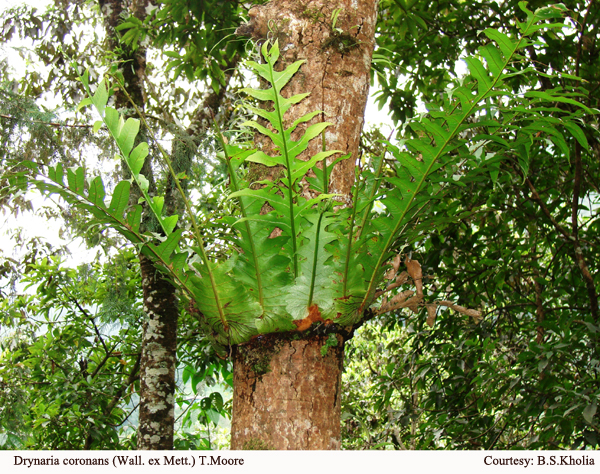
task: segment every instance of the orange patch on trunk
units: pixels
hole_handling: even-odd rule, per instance
[[[317,305],[313,304],[308,308],[309,312],[308,316],[301,320],[296,320],[292,321],[296,326],[298,331],[304,331],[308,329],[315,322],[323,322],[320,312]]]

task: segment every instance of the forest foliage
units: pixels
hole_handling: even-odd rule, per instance
[[[220,389],[198,395],[198,384],[231,383],[230,366],[214,355],[227,356],[228,347],[258,334],[293,329],[312,319],[313,304],[319,308],[321,319],[343,326],[361,326],[346,350],[343,411],[344,443],[347,448],[592,448],[598,445],[598,279],[598,178],[596,29],[600,7],[576,2],[551,6],[510,2],[501,9],[495,2],[439,2],[432,12],[426,2],[382,1],[373,73],[380,85],[379,98],[401,122],[392,140],[377,130],[365,133],[352,208],[340,207],[329,193],[327,157],[337,152],[325,149],[307,162],[296,159],[311,138],[319,141],[327,124],[312,125],[298,139],[291,132],[310,115],[285,128],[283,114],[303,97],[284,98],[279,92],[301,64],[276,73],[277,43],[262,45],[262,62],[247,62],[272,88],[242,87],[225,102],[221,124],[232,132],[209,132],[198,155],[197,176],[177,175],[160,143],[174,130],[164,118],[176,113],[182,102],[197,101],[200,93],[184,82],[202,81],[213,91],[225,86],[221,66],[241,51],[207,30],[184,55],[167,51],[167,74],[154,90],[157,96],[142,124],[155,139],[137,144],[139,120],[123,118],[108,104],[112,87],[119,85],[97,40],[97,63],[81,58],[83,51],[54,51],[59,60],[49,61],[49,38],[62,34],[56,28],[43,35],[41,27],[61,15],[57,8],[41,14],[24,8],[13,10],[3,41],[16,34],[34,39],[36,60],[68,70],[68,76],[29,74],[14,79],[6,63],[2,70],[3,205],[8,213],[28,207],[28,185],[64,198],[60,211],[72,235],[82,235],[103,249],[105,262],[69,269],[56,249],[35,240],[21,263],[4,254],[3,338],[0,370],[4,407],[0,415],[0,443],[7,448],[128,448],[136,445],[126,423],[135,407],[139,358],[140,292],[135,253],[110,231],[115,229],[163,268],[184,292],[178,354],[182,389],[190,381],[195,398],[181,390],[178,401],[183,411],[177,447],[213,448],[210,431],[229,413]],[[123,41],[133,45],[149,39],[157,48],[178,47],[192,34],[177,2],[167,2],[147,22],[125,21]],[[186,199],[187,215],[167,215],[159,197],[149,195],[141,165],[150,153],[162,157],[163,179],[187,180],[202,197]],[[118,154],[144,196],[140,204],[129,206],[130,181],[95,173],[80,151],[100,144]],[[34,102],[51,90],[63,98],[65,109],[93,103],[102,120],[91,128],[88,116],[42,111]],[[280,180],[253,187],[245,167],[248,161],[284,167]],[[268,135],[280,154],[273,156],[254,150],[239,130],[244,128]],[[74,5],[68,31],[94,20],[93,11]],[[153,232],[141,232],[142,203],[150,208],[158,225]],[[152,24],[166,17],[175,30],[153,32]],[[469,73],[455,78],[450,73],[463,57]],[[276,246],[269,239],[273,226],[283,230]],[[254,106],[251,102],[273,101],[273,110]],[[67,127],[64,119],[81,121],[82,128]],[[427,112],[417,113],[418,100],[427,102]],[[240,11],[221,21],[239,22]],[[309,169],[308,189],[299,185]],[[197,21],[208,13],[188,11]],[[260,214],[266,200],[274,210]],[[98,79],[108,65],[107,82]],[[266,119],[271,129],[251,118]]]

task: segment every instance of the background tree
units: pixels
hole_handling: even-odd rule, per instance
[[[93,446],[112,450],[123,446],[114,427],[123,424],[137,405],[131,397],[139,380],[140,349],[137,331],[142,315],[137,298],[139,279],[131,252],[124,252],[103,268],[83,266],[76,270],[64,268],[58,256],[37,256],[34,262],[27,263],[20,283],[37,289],[35,293],[3,301],[2,311],[6,322],[17,328],[14,333],[2,342],[7,350],[2,364],[4,446],[21,448],[26,440],[34,446],[53,448],[88,449]]]
[[[13,10],[14,16],[6,19],[6,40],[17,32],[37,41],[34,57],[55,66],[43,78],[38,71],[30,71],[23,81],[30,96],[41,98],[53,83],[66,104],[73,108],[84,92],[78,79],[78,71],[72,67],[71,60],[94,71],[112,64],[111,71],[123,85],[114,96],[116,106],[126,114],[145,111],[164,133],[177,138],[173,140],[173,161],[178,171],[206,183],[203,172],[208,164],[200,162],[192,169],[193,158],[202,142],[213,116],[218,114],[240,50],[240,42],[222,42],[224,36],[241,21],[237,15],[220,15],[220,23],[206,26],[204,19],[207,10],[215,12],[215,5],[205,2],[189,8],[185,5],[168,5],[157,14],[147,15],[155,9],[151,2],[100,2],[100,10],[76,4],[58,4],[39,17],[34,9],[20,8]],[[142,375],[139,448],[171,448],[173,443],[173,396],[155,398],[156,393],[173,393],[175,380],[177,318],[180,310],[175,302],[174,288],[165,280],[156,278],[157,272],[142,254],[140,258],[143,293],[153,302],[145,305],[151,322],[145,319],[141,361]],[[190,31],[202,36],[204,50],[195,51],[199,46],[196,40],[191,55],[195,61],[208,64],[211,75],[200,65],[190,70],[190,60],[183,67],[189,81],[201,78],[213,84],[206,94],[201,87],[190,90],[171,88],[172,101],[162,90],[168,78],[161,73],[157,76],[147,69],[146,48],[138,43],[151,31],[159,44],[167,38],[173,43],[188,44]],[[13,114],[15,98],[10,95],[8,102],[6,137],[24,125],[18,118],[30,119],[23,111]],[[164,193],[166,208],[173,212],[181,205],[170,181],[161,189],[150,189],[153,194]],[[129,39],[129,45],[121,40],[117,27],[128,17],[131,24],[145,28]],[[179,113],[177,122],[170,107],[184,96],[188,102],[197,101],[197,107],[189,110],[185,117]],[[81,148],[98,141],[88,133],[70,143]],[[144,172],[154,187],[160,176],[155,177],[152,162],[148,160]],[[51,134],[52,151],[47,152],[49,164],[53,153],[62,153],[57,138]],[[86,56],[78,47],[89,42],[97,55]],[[228,2],[220,9],[237,11],[237,2]],[[102,20],[106,33],[102,45],[98,27]],[[148,215],[143,225],[151,230],[155,226]],[[49,128],[44,126],[44,120],[38,120],[39,128],[48,135]],[[63,40],[63,48],[57,49],[57,36]],[[63,134],[61,123],[55,123],[58,134]],[[91,31],[79,28],[83,23],[92,27]],[[16,146],[9,154],[19,154]],[[62,160],[65,165],[78,162]],[[175,68],[176,77],[183,68]],[[163,295],[159,300],[154,292]],[[132,193],[132,203],[137,201]],[[178,28],[178,22],[186,25]],[[220,42],[222,49],[215,48]]]

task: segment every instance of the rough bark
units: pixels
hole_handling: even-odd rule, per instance
[[[326,121],[332,123],[324,135],[328,150],[336,149],[352,157],[338,163],[330,176],[328,192],[339,194],[344,204],[351,205],[351,193],[369,85],[377,7],[377,0],[357,2],[350,0],[275,0],[270,3],[252,8],[249,13],[250,21],[238,29],[238,34],[251,37],[259,43],[268,39],[278,41],[281,53],[277,67],[281,69],[298,60],[307,60],[282,92],[285,97],[310,91],[310,96],[288,112],[285,117],[288,124],[307,113],[319,110],[323,112],[294,133],[299,134],[312,123]],[[343,337],[337,334],[338,346],[328,348],[325,357],[320,353],[328,339],[321,335],[299,332],[281,335],[260,336],[246,345],[241,345],[234,349],[234,387],[231,449],[339,449],[341,445],[340,432],[340,383],[343,364]],[[259,166],[251,172],[259,175],[257,179],[274,178],[279,171]],[[305,154],[305,159],[322,150],[322,140],[313,140]],[[268,153],[268,144],[257,138],[257,143]]]
[[[249,12],[250,21],[238,29],[237,34],[249,36],[259,43],[267,39],[278,40],[281,51],[281,56],[278,64],[281,69],[298,60],[307,60],[283,92],[284,96],[310,92],[310,96],[286,114],[288,124],[309,112],[321,110],[322,114],[298,129],[297,133],[302,133],[311,123],[327,121],[333,124],[326,130],[325,139],[328,150],[338,150],[352,157],[336,164],[330,179],[329,192],[340,194],[342,199],[350,204],[350,197],[369,87],[371,62],[373,49],[377,7],[377,0],[362,1],[344,0],[327,1],[321,0],[276,0],[264,5],[252,8]],[[305,154],[306,158],[320,152],[322,144],[320,140],[313,140]],[[339,13],[334,25],[333,14],[339,8]],[[269,170],[263,170],[263,175],[269,175]]]
[[[146,322],[144,323],[140,372],[140,401],[137,449],[168,450],[173,448],[174,402],[176,359],[178,310],[175,295],[175,289],[159,274],[151,261],[143,255],[139,255],[140,261]]]
[[[157,270],[149,259],[139,254],[144,304],[146,319],[142,329],[142,346],[140,364],[140,404],[137,448],[143,450],[167,450],[173,448],[174,422],[174,392],[175,388],[177,321],[179,312],[176,301],[175,289]],[[120,43],[118,34],[115,29],[119,24],[123,12],[128,12],[143,20],[153,5],[150,0],[141,0],[130,2],[119,0],[99,0],[104,19],[108,48],[113,51],[119,51],[122,64],[120,71],[123,77],[124,87],[115,92],[115,107],[123,114],[136,117],[134,103],[138,110],[143,111],[145,103],[146,49],[142,46],[133,51]],[[156,193],[156,187],[149,158],[141,171],[150,183],[150,193]],[[146,213],[142,223],[143,228],[154,228],[152,216]],[[141,195],[138,189],[133,188],[130,196],[132,203],[137,202]],[[146,131],[142,129],[140,135],[143,139]]]
[[[255,449],[309,449],[320,450],[340,448],[340,389],[343,364],[343,338],[337,334],[338,346],[326,347],[327,336],[315,336],[304,339],[295,339],[285,335],[261,336],[248,344],[236,347],[234,351],[234,390],[231,449]],[[325,355],[320,352],[324,347],[327,351]]]

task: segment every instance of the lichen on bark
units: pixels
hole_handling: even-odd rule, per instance
[[[140,262],[143,282],[144,308],[146,315],[143,331],[141,366],[140,371],[143,375],[140,379],[140,406],[137,449],[165,450],[173,449],[174,401],[177,335],[178,312],[175,294],[171,285],[164,280],[147,257],[140,255]]]

